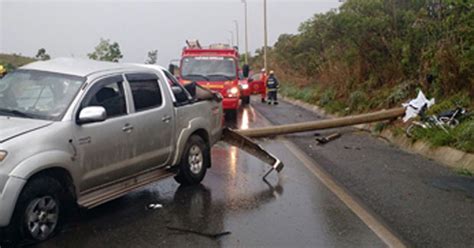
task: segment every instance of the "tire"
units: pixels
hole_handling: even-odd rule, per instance
[[[62,227],[65,217],[65,205],[67,197],[67,192],[57,180],[49,176],[43,176],[34,178],[25,185],[18,199],[10,225],[6,228],[6,232],[12,243],[17,244],[21,241],[22,244],[32,244],[47,240],[55,236]]]
[[[243,104],[247,105],[250,104],[250,96],[246,96],[242,98],[242,100]]]
[[[459,125],[459,120],[455,119],[450,120],[452,119],[451,118],[445,117],[441,117],[440,116],[439,121],[446,126],[451,127],[449,128],[453,128]]]
[[[405,133],[406,132],[407,137],[411,138],[415,137],[413,135],[414,130],[416,127],[416,125],[412,124],[406,129]]]
[[[182,155],[180,163],[178,166],[178,172],[174,179],[178,182],[183,185],[195,185],[200,183],[204,179],[207,169],[211,164],[210,152],[210,148],[201,137],[196,135],[192,135],[189,139],[186,145]]]

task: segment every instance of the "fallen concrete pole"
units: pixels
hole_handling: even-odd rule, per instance
[[[236,132],[230,129],[226,128],[223,130],[222,141],[223,141],[229,144],[240,148],[241,149],[258,158],[272,167],[263,177],[264,181],[268,175],[273,171],[281,172],[284,166],[282,162],[277,158],[273,155],[264,149],[259,145],[247,137],[243,136]]]
[[[393,119],[404,116],[405,112],[405,108],[393,108],[395,109],[384,110],[376,112],[332,119],[299,123],[283,125],[278,125],[269,127],[255,128],[243,130],[233,130],[241,135],[251,138],[256,138],[274,136],[294,133],[311,131],[327,129],[350,126],[361,124]]]

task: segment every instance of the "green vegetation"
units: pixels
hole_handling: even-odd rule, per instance
[[[435,97],[438,103],[430,112],[443,111],[458,105],[474,110],[474,5],[472,0],[445,0],[441,1],[421,0],[347,0],[340,9],[323,14],[318,14],[301,24],[298,35],[282,34],[274,46],[268,49],[269,68],[275,70],[282,83],[282,94],[322,106],[332,112],[343,114],[357,113],[398,106],[409,99],[416,97],[417,91],[422,90],[430,97]],[[417,137],[428,140],[435,145],[449,145],[468,151],[474,151],[472,141],[465,137],[474,137],[474,130],[471,120],[451,131],[453,134],[445,135],[433,130]],[[253,65],[262,65],[262,51],[258,49],[251,61]]]
[[[148,58],[147,61],[144,62],[147,64],[156,64],[158,56],[158,50],[151,50],[153,51],[149,51],[147,55]]]
[[[43,48],[40,48],[37,53],[35,57],[36,59],[41,60],[47,60],[51,59],[50,55],[45,52],[47,51]]]
[[[121,52],[119,44],[116,42],[111,43],[109,39],[102,39],[101,37],[99,44],[95,47],[94,52],[87,54],[90,59],[102,61],[119,62],[119,60],[124,57],[123,56]]]
[[[457,173],[458,174],[462,176],[473,177],[474,175],[474,173],[469,170],[464,168],[465,169],[460,169],[456,171]]]
[[[0,65],[4,65],[7,70],[7,71],[11,71],[19,67],[24,65],[35,61],[35,59],[19,55],[13,54],[14,55],[6,54],[0,54]]]

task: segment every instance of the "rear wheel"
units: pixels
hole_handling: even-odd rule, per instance
[[[412,138],[414,138],[415,133],[421,128],[421,127],[417,125],[412,123],[406,130],[405,132],[407,136],[407,137]]]
[[[59,182],[53,178],[48,176],[44,176],[35,178],[28,182],[20,195],[10,224],[6,231],[9,237],[14,244],[20,241],[28,243],[35,243],[46,240],[54,236],[60,229],[63,223],[64,217],[64,204],[67,198],[67,194]]]
[[[210,159],[210,149],[208,144],[199,136],[193,134],[188,141],[182,155],[180,163],[178,169],[178,173],[175,177],[175,180],[179,183],[185,185],[192,185],[199,184],[203,180],[206,173],[208,167],[210,167],[211,160]]]

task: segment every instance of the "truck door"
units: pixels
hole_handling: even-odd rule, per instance
[[[252,94],[262,94],[265,90],[265,86],[264,82],[263,75],[262,73],[256,73],[251,76],[251,81],[249,84]]]
[[[156,74],[148,73],[130,73],[125,75],[131,91],[132,98],[133,112],[131,115],[135,121],[135,137],[132,141],[131,148],[137,164],[134,165],[136,170],[142,170],[166,165],[169,161],[173,152],[173,140],[175,120],[174,121],[173,105],[170,94],[163,89],[164,83]]]
[[[79,110],[91,106],[101,106],[105,108],[107,113],[107,119],[103,122],[84,124],[75,126],[74,134],[75,138],[74,142],[81,165],[84,171],[82,182],[80,186],[81,191],[86,190],[123,177],[132,160],[132,154],[129,149],[130,141],[133,136],[133,120],[127,110],[126,92],[124,88],[124,80],[122,74],[101,79],[93,83],[81,103]]]

